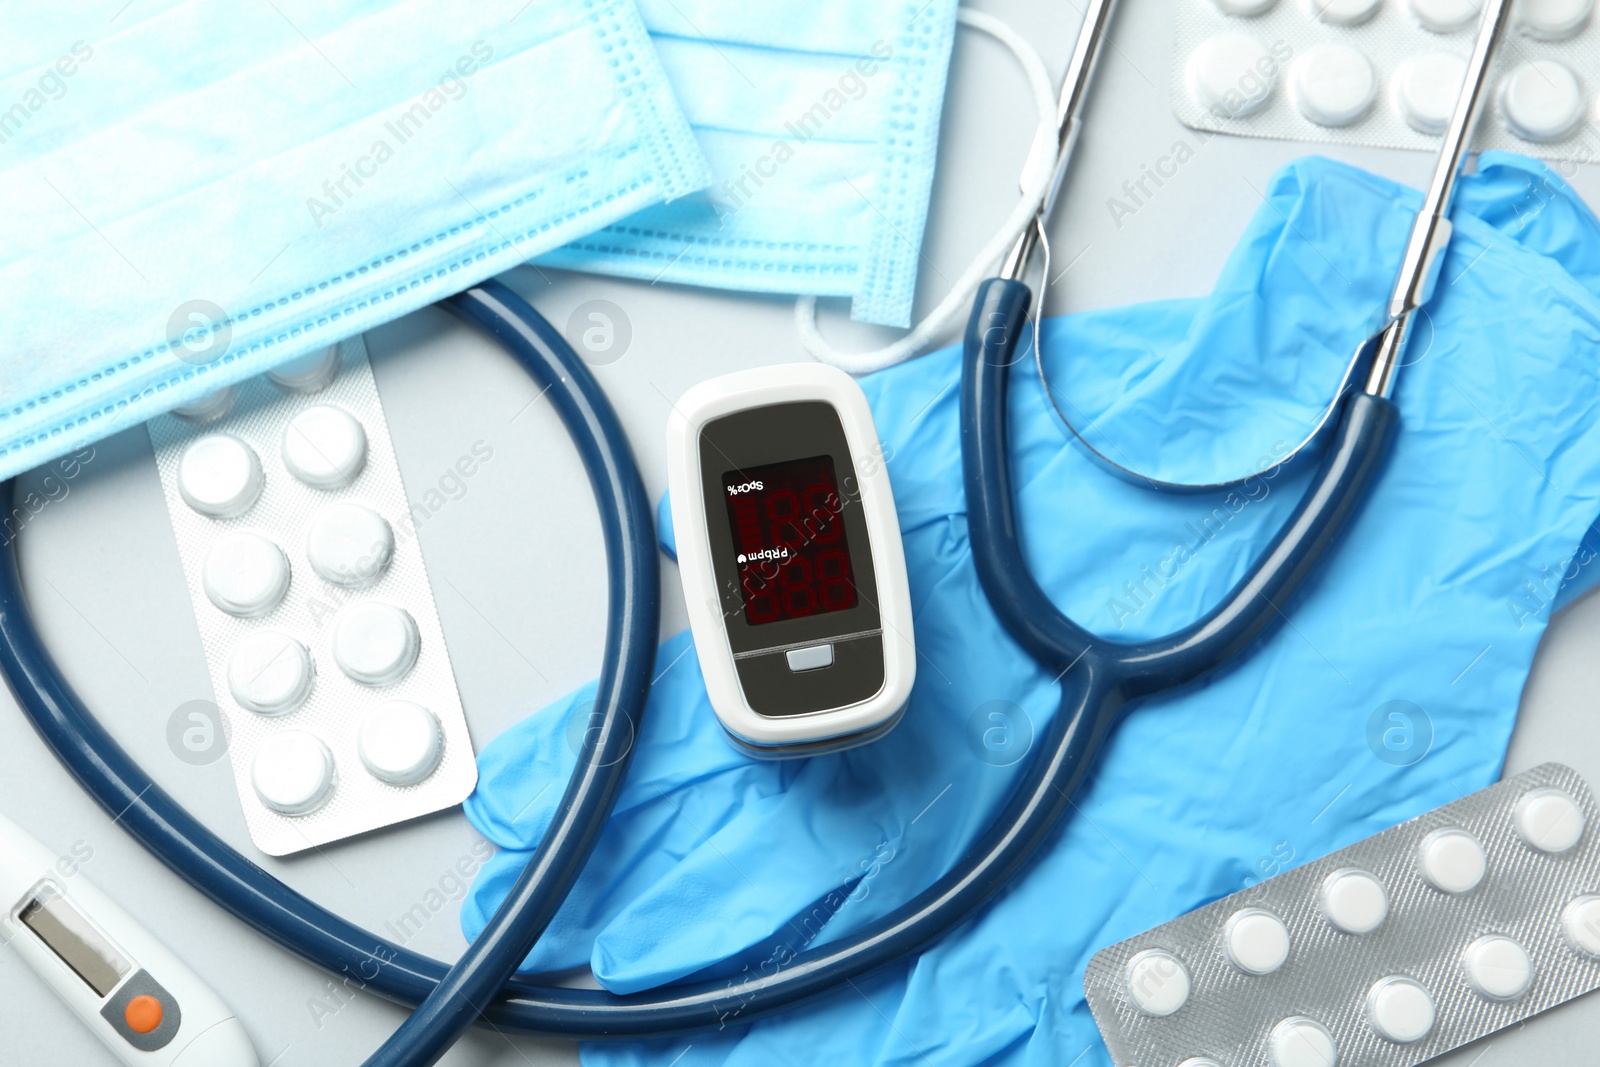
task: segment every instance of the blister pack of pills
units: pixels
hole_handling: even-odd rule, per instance
[[[360,336],[275,369],[148,424],[227,739],[236,783],[252,839],[268,855],[285,855],[456,805],[474,789],[477,775],[472,744],[365,346]]]
[[[1098,952],[1085,970],[1086,998],[1117,1067],[1412,1067],[1600,987],[1600,836],[1594,797],[1575,770],[1547,763]]]
[[[1198,130],[1268,138],[1436,151],[1453,111],[1479,26],[1482,0],[1178,0],[1170,92],[1173,109],[1184,124]],[[1474,148],[1506,150],[1573,162],[1600,162],[1600,29],[1591,18],[1594,0],[1515,0],[1507,32],[1500,40],[1488,75],[1493,101],[1477,127]]]

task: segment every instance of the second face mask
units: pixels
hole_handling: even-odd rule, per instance
[[[840,0],[780,0],[753,6],[718,0],[641,0],[640,8],[671,84],[715,173],[711,187],[612,224],[543,258],[554,266],[623,276],[761,292],[853,297],[852,318],[887,325],[909,324],[955,22],[956,0],[863,4]]]

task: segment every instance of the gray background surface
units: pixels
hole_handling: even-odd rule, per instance
[[[415,501],[480,439],[495,449],[466,492],[420,526],[420,536],[471,726],[479,745],[597,672],[603,629],[603,559],[585,478],[555,416],[507,357],[439,312],[428,309],[367,335],[408,493]],[[27,593],[46,637],[74,685],[158,782],[232,843],[293,886],[360,924],[380,929],[424,899],[479,839],[457,811],[288,860],[268,860],[251,849],[226,763],[188,767],[166,747],[165,724],[180,703],[213,696],[146,434],[141,426],[109,440],[63,502],[46,507],[20,539]],[[1114,223],[1105,201],[1179,140],[1195,141],[1168,110],[1169,27],[1175,0],[1123,0],[1093,95],[1082,146],[1051,228],[1060,265],[1079,257],[1049,297],[1050,314],[1207,292],[1275,168],[1312,149],[1417,186],[1433,162],[1421,154],[1214,137],[1135,216]],[[141,918],[237,1008],[264,1061],[283,1067],[360,1062],[402,1019],[402,1011],[373,997],[333,998],[327,977],[234,922],[144,852],[77,788],[0,691],[0,808],[56,849],[92,848],[83,872]],[[625,310],[634,334],[628,352],[596,373],[629,430],[653,498],[665,489],[661,442],[670,404],[692,383],[732,369],[804,358],[792,326],[792,302],[522,268],[508,279],[558,326],[584,301],[604,297]],[[958,34],[919,292],[919,311],[932,306],[1011,205],[1032,124],[1021,74],[996,43],[965,29]],[[1559,758],[1599,784],[1600,598],[1587,598],[1553,621],[1524,697],[1508,771]],[[0,1062],[17,1067],[115,1062],[8,949],[0,952]],[[1459,1067],[1588,1061],[1600,1023],[1600,999],[1589,997],[1441,1061]],[[1041,0],[977,0],[1027,33],[1059,73],[1080,18],[1073,6]],[[444,1062],[459,1065],[573,1063],[573,1046],[473,1032]],[[464,946],[451,902],[410,941],[411,948],[452,960]],[[825,308],[824,327],[838,342],[862,347],[889,332],[850,325],[838,301]],[[664,634],[687,625],[671,565],[663,570]],[[1600,178],[1591,166],[1573,182],[1599,208]],[[342,1006],[318,1020],[310,1002]]]

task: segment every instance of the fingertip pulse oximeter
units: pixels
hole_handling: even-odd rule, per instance
[[[864,392],[849,375],[832,367],[809,363],[768,367],[720,377],[694,386],[677,404],[668,425],[668,475],[677,554],[693,638],[711,705],[734,746],[759,758],[786,758],[839,750],[875,740],[893,728],[904,710],[915,678],[915,650],[906,567],[887,465]]]

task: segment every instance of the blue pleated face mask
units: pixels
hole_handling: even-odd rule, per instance
[[[6,55],[0,62],[0,400],[0,475],[4,477],[300,354],[413,310],[618,219],[706,184],[710,176],[631,0],[510,0],[462,5],[436,0],[285,0],[243,7],[214,0],[144,0],[134,5],[23,5],[6,14]]]
[[[957,6],[955,0],[873,3],[850,0],[778,0],[751,5],[718,0],[641,0],[640,7],[669,78],[715,174],[711,187],[682,199],[643,211],[554,252],[543,261],[562,267],[647,279],[752,291],[853,297],[852,316],[858,320],[899,326],[909,324]]]

